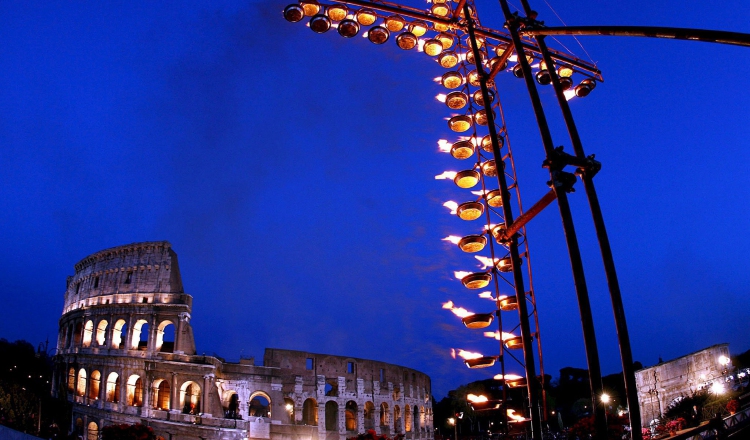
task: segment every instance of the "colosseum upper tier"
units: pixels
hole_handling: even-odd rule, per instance
[[[59,325],[53,395],[66,399],[73,404],[72,429],[88,440],[96,440],[101,429],[106,425],[140,423],[152,427],[157,435],[165,439],[207,439],[342,440],[370,430],[389,436],[402,434],[408,439],[433,439],[433,422],[430,378],[419,371],[378,361],[281,349],[266,349],[262,365],[255,365],[254,359],[242,359],[237,363],[226,362],[216,357],[197,355],[191,325],[192,297],[184,292],[176,254],[167,241],[130,244],[104,250],[88,256],[75,265],[75,274],[67,279],[63,312]]]

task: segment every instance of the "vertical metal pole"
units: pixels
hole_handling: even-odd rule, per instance
[[[592,175],[582,168],[579,173],[585,188],[599,244],[611,299],[616,327],[621,359],[632,436],[633,440],[642,440],[640,411],[635,380],[632,352],[621,293],[616,271],[612,252]],[[552,80],[558,101],[571,141],[576,156],[581,159],[585,159],[582,143],[569,105],[565,97],[549,51],[544,40],[544,36],[535,36],[536,40]],[[528,16],[530,12],[527,0],[521,0]]]
[[[533,347],[531,337],[523,278],[517,240],[514,236],[509,243],[515,292],[517,300],[524,354],[524,360],[530,410],[532,438],[536,440],[542,440],[541,422],[539,416],[538,385],[537,381]],[[468,26],[468,31],[481,88],[490,136],[496,165],[498,182],[503,202],[503,215],[507,228],[513,223],[513,218],[500,148],[487,83],[487,75],[482,65],[474,28],[474,25],[469,7],[465,3],[464,12]],[[493,271],[497,269],[493,267]]]
[[[569,204],[565,190],[556,185],[560,171],[550,167],[550,176],[557,194],[558,204],[569,253],[580,313],[589,374],[589,379],[594,420],[595,439],[605,439],[607,434],[606,414],[604,406],[598,403],[598,398],[602,392],[601,372],[592,314],[584,273],[582,260],[573,222]],[[518,17],[512,14],[506,0],[500,0],[500,4],[506,19],[506,26],[511,36],[527,87],[539,128],[547,158],[552,156],[554,147],[550,132],[528,61],[525,54],[519,33]]]

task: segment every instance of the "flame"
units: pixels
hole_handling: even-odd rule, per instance
[[[452,201],[447,201],[449,202],[446,202],[442,205],[444,206],[451,210],[451,214],[455,215],[457,212],[458,205],[456,202]]]
[[[513,422],[519,422],[527,420],[523,417],[524,416],[514,414],[516,413],[514,409],[508,409],[507,411],[507,415],[510,420],[508,421]]]
[[[474,315],[474,313],[467,310],[463,308],[457,307],[455,307],[452,301],[443,304],[442,307],[443,309],[447,309],[451,310],[454,314],[460,318],[464,318],[465,317]]]
[[[471,272],[463,271],[455,271],[454,274],[455,277],[460,280],[467,276],[471,274]]]
[[[477,295],[481,298],[487,299],[494,300],[496,299],[492,296],[492,292],[488,291],[484,292],[482,292]]]
[[[456,176],[457,172],[453,171],[444,171],[442,174],[434,176],[436,180],[447,180],[445,179],[453,180]]]
[[[441,93],[437,95],[436,95],[435,99],[442,103],[445,103],[447,98],[447,95]]]
[[[575,97],[576,97],[575,90],[573,89],[568,89],[563,92],[565,97],[568,101]]]
[[[483,190],[478,190],[476,191],[471,191],[472,194],[478,196],[482,196],[491,191]]]
[[[507,374],[503,376],[503,374],[498,374],[493,377],[493,379],[498,380],[516,380],[521,379],[524,377],[518,375],[512,374]]]
[[[517,54],[513,54],[508,57],[508,61],[512,62],[516,62],[518,61],[518,57]]]
[[[446,237],[441,240],[445,241],[448,241],[452,243],[453,244],[457,245],[461,239],[461,237],[457,236],[449,235],[451,236]]]
[[[475,256],[476,259],[483,265],[482,269],[486,269],[493,266],[493,259],[488,257],[479,256]],[[498,259],[494,259],[494,263],[498,261]]]
[[[417,45],[418,52],[424,52],[424,45],[426,41],[426,40],[423,39],[419,39],[418,42],[418,47]]]
[[[460,62],[466,61],[466,53],[460,53],[458,56],[460,61],[462,61]]]
[[[452,146],[447,140],[443,139],[439,139],[438,141],[438,145],[439,151],[447,153],[449,153],[452,147]]]
[[[433,81],[437,83],[442,83],[442,77],[437,77],[433,78]]]
[[[454,349],[452,349],[452,355],[455,359],[456,355],[460,357],[465,360],[476,359],[483,357],[484,357],[481,353],[471,352],[466,351],[462,349],[458,349],[458,352]]]
[[[493,338],[497,340],[500,340],[500,332],[496,331],[494,332],[484,332],[484,336],[486,337]],[[517,337],[511,333],[503,332],[502,333],[502,341],[505,341],[512,338],[513,338]]]
[[[489,400],[486,396],[482,395],[476,396],[478,395],[471,394],[467,394],[466,398],[469,402],[476,403],[486,402]]]
[[[361,35],[365,38],[367,38],[369,33],[370,32],[365,32]]]

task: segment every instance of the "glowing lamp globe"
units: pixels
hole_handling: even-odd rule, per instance
[[[368,32],[368,38],[372,43],[380,45],[384,43],[388,40],[390,33],[385,27],[381,26],[376,26],[371,28]]]
[[[359,24],[355,21],[351,19],[345,19],[340,22],[338,26],[338,33],[342,36],[346,38],[351,38],[355,36],[359,33],[360,28]]]
[[[450,108],[456,110],[460,109],[466,106],[468,102],[468,98],[466,94],[460,91],[455,91],[450,93],[446,97],[445,104]]]
[[[463,132],[468,131],[472,124],[472,117],[465,115],[459,115],[450,118],[448,122],[449,127],[452,131],[457,132]]]
[[[455,159],[463,160],[473,156],[474,152],[475,152],[473,143],[469,141],[458,141],[452,145],[450,153]]]
[[[464,252],[469,253],[474,253],[483,250],[487,242],[487,238],[483,235],[469,235],[460,239],[458,243],[458,247]]]
[[[457,173],[454,179],[454,183],[459,187],[463,189],[473,188],[479,181],[480,176],[479,173],[473,170],[465,170]]]
[[[482,203],[474,201],[469,202],[465,202],[458,206],[456,213],[462,220],[470,221],[479,218],[483,214],[484,210],[484,206]]]
[[[418,38],[413,34],[409,32],[403,32],[396,37],[396,42],[399,47],[404,50],[410,50],[415,48],[418,44]]]

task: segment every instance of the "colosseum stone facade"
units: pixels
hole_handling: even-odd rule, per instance
[[[145,242],[111,248],[88,256],[75,265],[75,275],[68,277],[62,316],[60,320],[53,394],[72,403],[72,426],[84,439],[95,440],[103,427],[108,425],[141,423],[152,427],[157,435],[166,439],[209,439],[342,440],[370,429],[389,436],[402,434],[408,439],[433,439],[433,426],[430,378],[417,370],[376,361],[279,349],[266,349],[262,367],[249,358],[233,364],[211,356],[197,355],[191,325],[192,297],[184,292],[176,254],[168,242]]]

